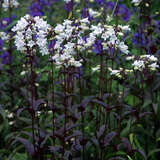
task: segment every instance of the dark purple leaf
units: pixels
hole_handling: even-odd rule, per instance
[[[132,151],[132,147],[128,139],[124,137],[123,139],[122,137],[122,141],[125,148],[127,148],[128,152],[131,152]]]
[[[105,109],[107,106],[108,105],[103,102],[99,100],[95,100],[97,99],[91,101],[94,103],[100,104],[99,105],[104,107]]]
[[[23,144],[27,152],[32,156],[35,154],[33,153],[35,153],[33,144],[29,141],[23,138],[19,138],[19,137],[14,140],[17,141],[18,141]]]
[[[47,103],[43,100],[45,99],[39,99],[35,101],[34,100],[33,107],[35,111],[37,111],[39,106],[42,104],[43,104]]]
[[[145,112],[140,114],[139,113],[139,118],[141,118],[149,114],[153,114],[150,112]]]
[[[144,160],[147,160],[147,157],[144,151],[142,150],[137,149],[133,151],[139,152],[142,156],[143,156]]]
[[[117,134],[117,133],[113,131],[113,132],[108,133],[105,137],[104,140],[104,146],[108,146],[112,140]]]
[[[97,148],[99,145],[99,143],[97,139],[93,137],[92,139],[91,137],[91,141]]]
[[[106,127],[105,125],[102,125],[97,133],[97,137],[99,138],[103,135],[104,135]]]

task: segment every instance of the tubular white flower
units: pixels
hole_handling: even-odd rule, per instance
[[[144,69],[145,68],[145,64],[143,60],[135,60],[133,64],[131,65],[133,66],[135,70],[140,70],[140,71]]]
[[[76,49],[78,49],[81,51],[85,49],[85,42],[82,37],[81,34],[83,34],[85,30],[89,29],[88,25],[89,25],[90,22],[89,22],[88,18],[84,18],[86,19],[76,20],[77,21],[66,20],[61,24],[57,24],[57,25],[54,29],[55,34],[56,32],[55,38],[56,42],[54,48],[56,50],[56,54],[52,57],[52,59],[58,67],[62,67],[63,66],[68,67],[72,66],[76,67],[80,67],[82,64],[82,60],[80,59],[77,60],[76,57],[76,53],[77,53]],[[78,25],[73,25],[76,23]]]
[[[3,0],[2,7],[6,12],[10,7],[13,8],[13,7],[17,8],[19,6],[19,2],[16,0]]]
[[[138,6],[142,0],[132,0],[132,2],[130,3],[132,3],[136,6]]]
[[[17,48],[17,50],[22,51],[27,51],[27,49],[31,50],[35,47],[38,47],[42,55],[45,55],[49,53],[48,50],[47,45],[48,47],[47,36],[47,35],[50,29],[50,25],[45,21],[41,18],[37,16],[35,17],[29,16],[31,15],[27,15],[23,17],[22,17],[12,29],[12,31],[16,33],[15,38],[15,44]]]
[[[8,34],[4,32],[0,32],[0,38],[5,41],[9,40],[9,36],[10,38],[9,34]]]

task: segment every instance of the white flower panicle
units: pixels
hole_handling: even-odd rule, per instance
[[[136,56],[132,55],[134,56],[127,56],[126,59],[128,61],[132,61],[131,64],[130,69],[124,67],[124,68],[115,69],[109,68],[107,69],[110,71],[110,75],[120,79],[124,78],[135,71],[137,71],[141,72],[145,70],[146,71],[157,71],[155,70],[159,68],[158,62],[158,58],[153,55],[146,55]]]
[[[54,40],[55,38],[56,42],[54,46],[54,50],[56,50],[56,53],[52,58],[57,66],[61,66],[64,65],[67,67],[71,65],[76,66],[76,67],[80,65],[82,61],[79,61],[78,65],[76,61],[75,65],[74,65],[73,61],[78,52],[81,52],[88,49],[93,49],[91,48],[95,47],[95,43],[100,40],[101,43],[102,41],[102,44],[96,44],[99,45],[103,45],[103,50],[113,47],[120,50],[122,52],[126,54],[130,53],[129,52],[128,47],[123,41],[120,40],[122,39],[119,33],[122,33],[130,30],[129,26],[124,26],[120,25],[118,28],[118,31],[116,31],[116,27],[115,26],[107,25],[103,25],[100,23],[97,25],[91,25],[89,19],[88,21],[88,17],[83,19],[73,21],[69,20],[63,20],[65,21],[61,24],[57,24],[57,25],[54,29],[55,35]],[[98,52],[102,52],[101,50],[99,51],[99,46],[97,46],[98,50]],[[72,64],[70,61],[72,58]]]
[[[96,26],[92,25],[91,27],[91,31],[92,31],[89,35],[88,39],[87,37],[87,43],[85,44],[89,46],[94,44],[95,42],[95,40],[99,39],[103,41],[102,46],[103,44],[103,49],[107,49],[111,47],[117,48],[123,53],[127,54],[129,53],[128,46],[123,42],[125,41],[121,41],[120,38],[118,38],[121,36],[123,36],[123,32],[128,31],[130,30],[129,26],[124,26],[120,25],[118,28],[119,31],[116,31],[116,27],[109,25],[105,25],[105,26],[101,24],[99,24]],[[117,34],[118,35],[120,36],[118,37]]]
[[[18,21],[18,23],[12,29],[12,31],[16,33],[15,38],[15,44],[17,48],[17,50],[22,51],[32,50],[33,48],[38,47],[41,54],[44,55],[48,54],[48,46],[47,37],[48,33],[51,28],[49,24],[41,18],[37,16],[35,17],[29,16],[31,15],[27,15],[23,17]]]
[[[16,0],[3,0],[2,7],[6,12],[10,7],[13,8],[13,7],[17,8],[19,6],[19,2]]]
[[[134,68],[134,70],[140,70],[140,71],[144,69],[145,68],[145,64],[143,60],[135,60],[132,65]]]
[[[80,67],[82,64],[82,60],[77,57],[77,50],[82,51],[86,48],[85,45],[85,41],[82,36],[83,35],[85,31],[89,29],[88,24],[90,23],[88,19],[89,18],[86,18],[84,19],[73,21],[67,19],[61,24],[57,24],[57,25],[54,29],[55,35],[56,33],[55,38],[56,42],[54,48],[56,50],[56,54],[52,57],[52,59],[58,67],[62,67],[63,66],[68,67],[72,66],[76,67]]]
[[[148,69],[153,71],[157,69],[158,67],[159,69],[159,65],[157,64],[158,60],[158,58],[153,55],[142,55],[138,57],[134,56],[130,56],[126,57],[126,60],[134,60],[134,63],[133,61],[132,65],[134,69],[134,70],[143,71],[143,70],[148,68]]]

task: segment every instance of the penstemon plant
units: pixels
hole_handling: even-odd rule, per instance
[[[158,5],[160,5],[159,1],[143,0],[130,0],[132,1],[112,0],[31,0],[27,1],[17,0],[1,0],[0,5],[0,84],[0,138],[3,140],[0,143],[0,159],[9,160],[111,160],[119,159],[123,160],[127,159],[132,160],[159,160],[160,134],[160,117],[159,119],[160,105],[159,101],[160,95],[160,83],[159,78],[160,72],[159,53],[160,29]]]

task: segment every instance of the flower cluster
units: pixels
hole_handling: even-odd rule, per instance
[[[124,42],[125,41],[121,41],[123,35],[125,35],[122,33],[130,30],[129,26],[124,26],[120,25],[117,27],[109,25],[103,25],[100,23],[97,25],[91,25],[91,22],[87,19],[89,18],[84,18],[84,19],[73,21],[69,20],[65,20],[62,24],[59,24],[55,27],[54,32],[56,33],[55,38],[54,50],[56,50],[56,54],[51,58],[55,61],[56,65],[61,66],[62,64],[68,67],[69,66],[73,66],[78,67],[80,66],[82,61],[81,60],[77,61],[73,58],[78,52],[81,52],[88,49],[89,50],[94,49],[95,53],[99,54],[106,50],[108,50],[111,48],[119,49],[122,53],[129,54],[128,47]]]
[[[131,67],[130,69],[122,68],[116,69],[108,68],[109,72],[110,70],[110,75],[113,76],[114,76],[121,79],[122,77],[123,79],[125,75],[126,76],[134,72],[135,71],[139,71],[141,72],[145,70],[148,71],[156,71],[157,68],[159,68],[159,65],[157,64],[158,60],[154,55],[146,55],[136,56],[132,55],[134,56],[127,56],[126,59],[128,61],[132,61],[131,63]]]
[[[121,41],[121,36],[125,35],[122,33],[130,30],[129,26],[125,26],[119,25],[117,29],[116,27],[109,25],[103,25],[100,23],[97,25],[91,25],[91,29],[90,27],[91,33],[90,31],[89,37],[87,37],[86,41],[87,41],[85,45],[88,46],[94,45],[95,49],[94,48],[95,53],[99,54],[102,53],[103,50],[107,50],[111,48],[115,48],[120,50],[122,52],[126,54],[130,53],[129,52],[128,47],[124,42],[125,41]]]
[[[39,47],[40,52],[43,56],[44,55],[48,54],[47,39],[47,35],[50,29],[51,28],[49,24],[41,18],[37,16],[35,17],[29,16],[31,15],[27,15],[23,17],[22,17],[18,22],[12,29],[13,32],[16,32],[15,39],[15,44],[17,48],[17,50],[21,51],[25,51],[25,52],[33,49],[37,47]]]
[[[134,70],[138,70],[141,71],[147,68],[148,69],[152,71],[155,71],[159,66],[157,63],[158,60],[157,57],[156,57],[153,55],[141,55],[141,56],[137,58],[138,57],[134,58],[134,63],[133,61],[132,65],[134,68]]]
[[[32,16],[43,16],[44,14],[44,8],[51,5],[52,4],[51,1],[45,0],[36,0],[35,2],[34,0],[30,7],[30,12]]]
[[[120,79],[123,78],[125,78],[123,77],[133,72],[133,70],[131,69],[120,68],[118,69],[113,69],[109,67],[108,70],[110,71],[110,75],[113,76],[114,76]]]
[[[2,9],[3,7],[6,12],[10,7],[13,8],[13,7],[17,8],[19,6],[19,2],[16,0],[3,0],[2,7]]]
[[[85,40],[82,35],[84,35],[85,30],[89,29],[88,26],[89,22],[90,23],[87,18],[85,19],[73,21],[69,20],[63,20],[65,21],[61,24],[56,24],[58,25],[54,28],[55,36],[55,41],[54,50],[56,50],[56,54],[52,57],[52,59],[58,67],[64,66],[67,67],[72,66],[76,67],[80,67],[82,64],[81,65],[82,60],[78,58],[77,53],[79,51],[81,51],[85,49]],[[75,59],[76,55],[78,60]]]
[[[5,32],[0,32],[0,38],[4,41],[10,40],[9,39],[9,34],[8,34]]]

